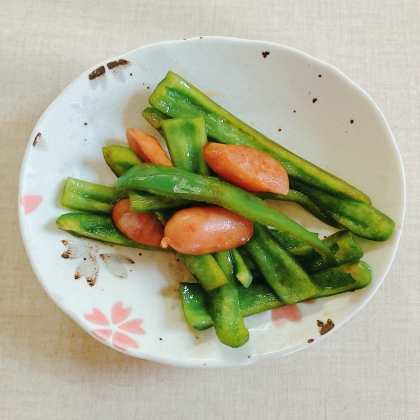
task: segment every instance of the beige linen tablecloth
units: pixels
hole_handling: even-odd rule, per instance
[[[364,419],[420,419],[420,283],[419,240],[420,230],[419,131],[420,17],[418,0],[348,0],[256,1],[130,0],[124,1],[0,0],[0,139],[1,143],[0,260],[1,271],[0,314],[0,419]],[[339,68],[371,95],[385,115],[401,151],[407,178],[407,210],[402,239],[395,261],[383,285],[365,308],[329,338],[310,348],[278,360],[230,370],[192,370],[170,367],[125,356],[92,339],[57,307],[46,295],[31,269],[20,235],[17,214],[17,190],[20,165],[31,132],[42,112],[73,79],[96,63],[157,41],[185,38],[201,35],[219,35],[270,41],[298,48]]]

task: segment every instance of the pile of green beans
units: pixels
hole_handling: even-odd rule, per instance
[[[181,283],[179,289],[183,312],[187,323],[198,330],[214,327],[220,342],[231,347],[242,347],[250,337],[243,318],[281,306],[359,289],[367,286],[372,280],[371,268],[361,260],[363,252],[354,240],[353,235],[376,241],[385,241],[393,233],[394,221],[373,206],[369,197],[355,187],[301,158],[269,139],[222,108],[188,82],[170,71],[152,94],[149,101],[152,106],[145,109],[141,114],[164,138],[174,167],[170,167],[145,163],[128,147],[110,145],[103,148],[104,160],[118,178],[114,188],[68,177],[63,190],[62,205],[78,212],[64,214],[55,221],[58,228],[72,234],[124,246],[165,251],[161,248],[145,246],[129,239],[116,228],[110,216],[112,205],[124,198],[129,198],[131,211],[154,212],[163,225],[176,210],[201,203],[210,203],[224,207],[253,221],[254,232],[250,240],[239,248],[205,255],[179,255],[197,283]],[[227,144],[246,145],[265,152],[282,163],[288,172],[291,189],[287,195],[265,193],[251,194],[212,175],[200,152],[208,139]],[[269,204],[270,200],[294,201],[324,222],[340,230],[322,240],[316,235],[282,214]]]

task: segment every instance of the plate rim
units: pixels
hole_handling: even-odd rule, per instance
[[[157,46],[189,42],[198,42],[205,38],[215,42],[226,42],[251,44],[283,49],[327,68],[338,76],[360,94],[374,104],[375,110],[381,118],[383,124],[390,138],[394,154],[398,158],[399,174],[401,178],[403,203],[400,209],[402,226],[396,227],[393,233],[395,244],[392,254],[384,270],[383,277],[370,287],[370,292],[363,297],[356,307],[349,311],[341,322],[337,323],[331,332],[336,331],[366,306],[373,297],[387,276],[398,251],[404,224],[406,209],[406,179],[402,157],[395,139],[388,122],[380,108],[367,92],[338,68],[305,52],[293,47],[268,41],[221,36],[199,36],[190,38],[170,40],[166,40],[144,45],[130,51],[102,61],[86,70],[73,79],[56,97],[41,114],[30,135],[21,164],[19,176],[18,199],[18,215],[20,232],[24,247],[34,273],[43,289],[53,302],[85,332],[93,338],[103,344],[126,355],[133,357],[152,361],[175,367],[202,368],[222,368],[237,367],[280,358],[289,355],[318,343],[331,334],[330,333],[317,337],[314,343],[304,342],[288,348],[258,355],[237,363],[222,361],[218,363],[206,363],[203,367],[203,359],[191,359],[183,360],[160,356],[145,357],[133,355],[126,351],[121,351],[108,343],[100,340],[82,325],[78,316],[58,301],[48,289],[37,270],[23,227],[23,220],[24,212],[20,201],[23,193],[25,171],[30,155],[34,138],[37,134],[37,128],[49,112],[66,92],[81,78],[85,77],[100,66],[117,59],[124,58],[143,49],[152,48]]]

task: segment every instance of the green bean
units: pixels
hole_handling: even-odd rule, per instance
[[[98,184],[70,177],[68,177],[64,185],[61,201],[62,205],[71,209],[96,213],[103,214],[110,214],[113,205],[119,200],[127,197],[127,192]]]
[[[270,232],[284,249],[288,250],[296,259],[299,263],[307,272],[312,273],[318,270],[328,268],[328,266],[318,253],[304,243],[292,240],[284,233],[272,229]],[[351,232],[345,230],[341,230],[323,239],[323,241],[330,249],[334,254],[340,264],[346,264],[355,262],[359,260],[363,257],[363,250],[354,240]]]
[[[241,284],[245,287],[249,287],[252,282],[253,278],[252,273],[245,260],[237,248],[233,248],[235,249],[231,249],[232,256],[235,274],[235,276]]]
[[[189,200],[176,200],[160,196],[150,194],[146,193],[140,193],[132,191],[128,191],[128,196],[130,200],[130,210],[136,212],[150,212],[158,210],[173,209],[183,208],[192,205],[193,202]]]
[[[293,180],[293,185],[300,188],[302,192],[322,208],[325,213],[336,222],[339,226],[352,232],[356,235],[363,238],[375,241],[386,241],[392,234],[395,224],[393,220],[370,204],[348,200],[341,199],[312,188]]]
[[[109,243],[119,245],[136,248],[158,251],[165,251],[164,249],[151,246],[143,245],[128,238],[117,229],[110,216],[100,215],[89,213],[67,213],[60,216],[56,221],[56,225],[59,229],[78,237],[83,237]]]
[[[299,264],[293,256],[282,248],[271,234],[269,228],[254,222],[254,231],[253,235],[247,243],[243,246],[249,253],[251,257],[276,295],[284,302],[290,304],[300,301],[310,299],[319,292],[316,286],[311,280],[308,274]]]
[[[143,162],[141,158],[131,149],[127,147],[119,145],[109,145],[102,148],[103,155],[106,162],[109,167],[117,177],[121,176],[125,172],[132,167],[139,163]]]
[[[240,308],[238,289],[235,283],[232,257],[230,251],[221,251],[214,254],[216,260],[229,281],[226,284],[210,291],[208,299],[209,309],[216,333],[220,341],[224,344],[235,348],[244,345],[249,339],[249,332],[244,323]]]
[[[177,119],[170,119],[162,121],[162,134],[166,141],[171,158],[175,166],[184,170],[202,175],[209,175],[209,169],[202,155],[202,149],[207,141],[204,118],[200,117],[199,118]]]

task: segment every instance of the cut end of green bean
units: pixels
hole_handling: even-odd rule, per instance
[[[205,290],[209,292],[226,284],[228,280],[225,274],[212,254],[195,255],[179,254],[187,268]]]
[[[253,280],[253,276],[251,271],[244,259],[238,250],[239,249],[233,249],[231,250],[235,275],[239,282],[246,288],[250,286]]]
[[[168,119],[169,117],[155,108],[153,107],[147,107],[142,111],[142,115],[149,124],[158,131],[161,132],[162,126],[162,122]]]
[[[77,179],[76,178],[68,177],[65,183],[63,190],[61,202],[62,205],[71,209],[102,214],[110,214],[113,205],[119,200],[126,197],[127,193],[124,191],[119,191],[112,187],[109,187],[94,183]]]
[[[209,314],[207,297],[207,293],[200,293],[204,289],[197,283],[179,283],[179,292],[182,304],[183,314],[188,325],[198,330],[204,330],[213,326],[212,318]]]
[[[109,145],[102,148],[103,155],[106,162],[109,167],[117,177],[121,176],[121,175],[132,167],[138,164],[143,162],[141,158],[131,149],[127,147],[119,145]]]

